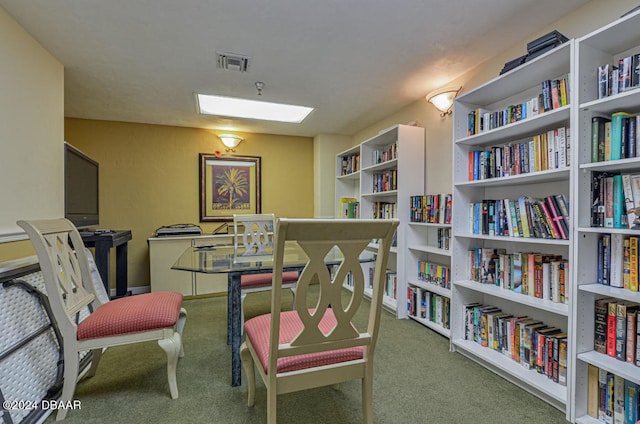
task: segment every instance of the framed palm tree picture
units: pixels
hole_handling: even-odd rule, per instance
[[[254,214],[261,213],[261,157],[255,156],[223,156],[201,153],[199,157],[200,165],[200,222],[215,221],[233,221],[233,214]]]

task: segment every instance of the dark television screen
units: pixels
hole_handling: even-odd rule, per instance
[[[99,163],[77,149],[65,142],[65,162],[64,171],[65,175],[64,179],[65,183],[64,189],[65,193],[65,217],[71,221],[76,227],[83,228],[99,224]]]

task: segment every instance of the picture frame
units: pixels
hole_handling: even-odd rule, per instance
[[[199,153],[199,160],[200,200],[200,222],[233,221],[233,214],[261,214],[261,156],[222,156],[214,154]]]

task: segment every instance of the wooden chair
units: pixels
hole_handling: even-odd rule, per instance
[[[105,297],[98,294],[93,282],[88,257],[80,234],[71,222],[65,219],[55,219],[42,221],[17,221],[18,225],[26,231],[36,251],[41,268],[47,294],[54,316],[63,338],[64,363],[64,379],[62,393],[59,400],[65,404],[73,399],[79,372],[79,352],[91,350],[93,355],[91,366],[87,373],[88,378],[94,376],[104,348],[120,345],[155,340],[167,354],[167,371],[171,398],[178,398],[176,371],[178,358],[184,355],[181,337],[186,318],[186,312],[182,307],[182,294],[174,292],[158,292],[126,297],[105,302]],[[78,312],[89,307],[92,312],[82,322],[77,322]],[[61,420],[66,417],[67,409],[59,409],[56,419]]]
[[[271,261],[273,257],[274,226],[275,218],[274,214],[234,214],[233,218],[234,232],[234,260],[240,262],[247,261],[266,260]],[[242,274],[241,279],[241,312],[242,322],[244,322],[244,302],[248,293],[272,290],[272,273],[260,273],[258,274]],[[282,274],[285,288],[290,288],[295,300],[295,286],[298,276],[298,272],[286,272]],[[239,230],[241,225],[244,230]]]
[[[246,339],[241,348],[241,356],[248,383],[248,406],[254,405],[255,391],[254,363],[267,389],[267,423],[276,424],[276,395],[358,379],[362,380],[362,406],[364,423],[372,423],[372,403],[373,361],[379,325],[388,255],[398,220],[306,219],[280,219],[277,226],[275,247],[271,313],[250,319],[244,325]],[[296,310],[281,312],[282,272],[285,241],[296,241],[309,257],[308,263],[299,276],[297,285]],[[359,329],[351,321],[363,301],[365,277],[358,257],[365,249],[372,239],[381,239],[375,265],[371,303],[366,324]],[[343,259],[332,280],[324,260],[328,252],[335,247],[340,249]],[[353,274],[354,285],[350,300],[346,306],[342,302],[343,283],[349,272]],[[315,302],[309,289],[315,283],[319,283],[320,296]]]

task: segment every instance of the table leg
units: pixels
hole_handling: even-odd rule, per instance
[[[116,247],[116,297],[126,296],[128,291],[128,280],[127,282],[128,274],[128,247],[126,242]]]
[[[110,290],[110,246],[106,246],[102,243],[98,242],[95,245],[95,262],[102,280],[105,287],[106,293],[109,298],[111,297]]]
[[[228,274],[228,296],[229,300],[228,319],[228,339],[231,338],[232,356],[231,364],[232,368],[232,386],[241,386],[241,360],[240,355],[241,333],[241,292],[240,285],[241,273],[232,272]]]

